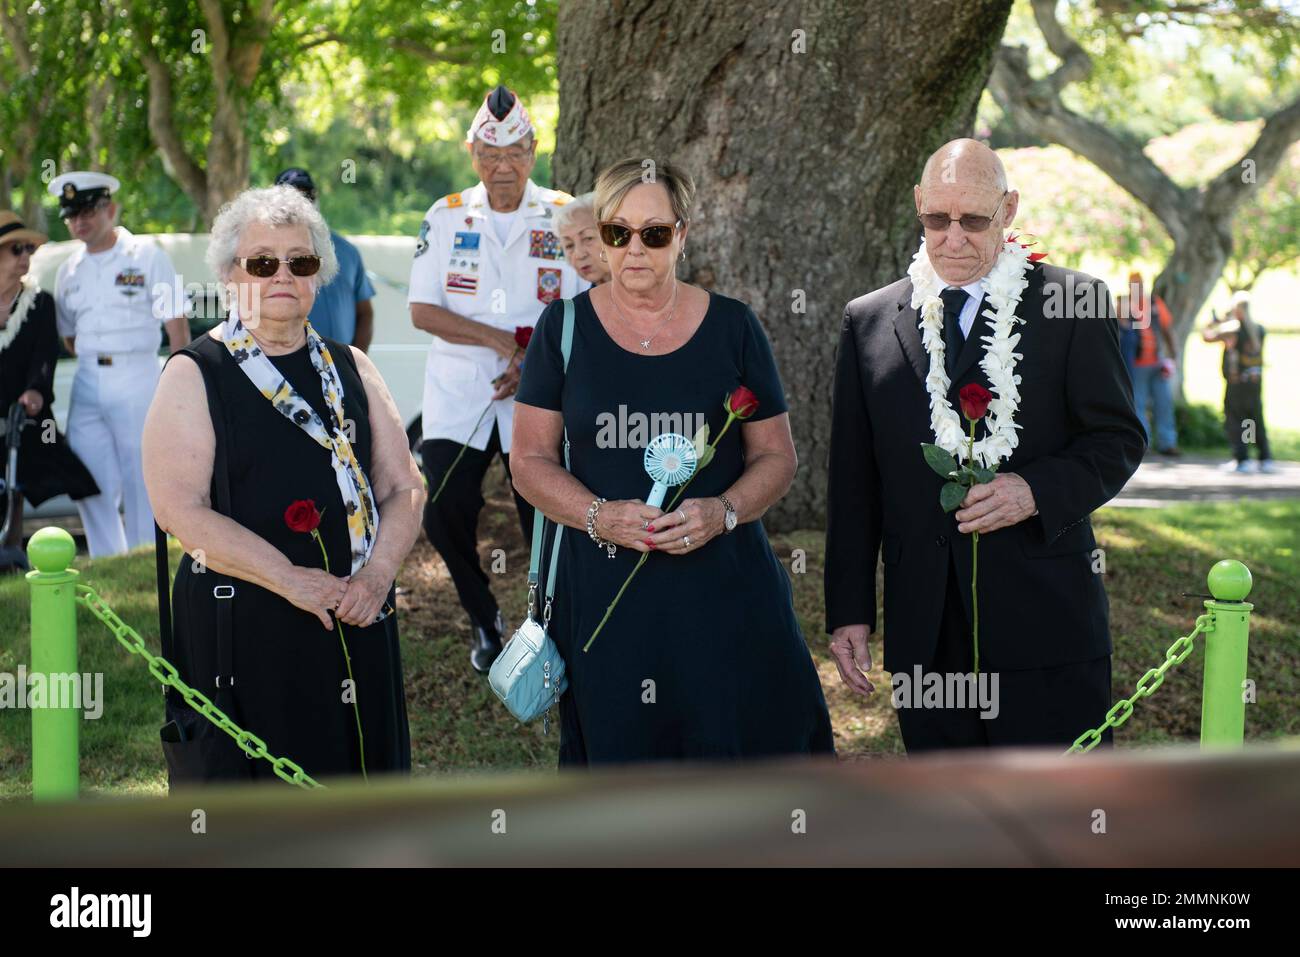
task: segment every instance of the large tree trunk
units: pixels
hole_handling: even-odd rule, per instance
[[[624,156],[668,157],[686,166],[699,188],[682,276],[749,303],[766,327],[784,380],[800,465],[793,489],[766,519],[771,528],[820,527],[824,523],[833,357],[845,302],[903,276],[919,239],[911,192],[927,156],[947,140],[971,133],[975,112],[1011,7],[1011,0],[879,0],[875,2],[767,0],[700,3],[695,0],[568,0],[559,8],[558,43],[560,114],[554,167],[556,184],[574,192],[589,190],[601,168]]]
[[[1207,208],[1200,219],[1194,222],[1180,242],[1176,243],[1172,254],[1151,286],[1152,294],[1161,297],[1169,308],[1174,320],[1172,332],[1179,349],[1178,373],[1173,382],[1174,393],[1180,402],[1183,397],[1183,360],[1187,339],[1194,327],[1197,316],[1218,282],[1232,250],[1232,213],[1216,217]]]

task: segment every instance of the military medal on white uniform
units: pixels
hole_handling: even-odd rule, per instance
[[[118,226],[110,246],[92,253],[83,244],[58,269],[54,292],[58,332],[73,341],[77,359],[67,430],[69,444],[86,465],[100,488],[100,494],[77,501],[91,557],[115,554],[153,540],[153,515],[143,481],[141,443],[144,420],[160,374],[161,322],[177,317],[155,315],[155,301],[173,304],[181,282],[164,250]],[[78,171],[61,174],[49,184],[49,192],[59,200],[61,216],[65,219],[101,209],[119,187],[119,181],[105,173]]]

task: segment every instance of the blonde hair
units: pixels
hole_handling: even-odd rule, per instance
[[[685,224],[689,222],[689,215],[695,192],[694,182],[686,171],[671,161],[658,161],[648,158],[640,159],[632,157],[620,160],[599,173],[595,188],[595,213],[597,222],[607,221],[617,210],[630,190],[641,183],[661,183],[668,194],[675,218]]]

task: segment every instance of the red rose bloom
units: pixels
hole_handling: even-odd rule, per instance
[[[322,516],[315,505],[313,500],[299,500],[290,504],[284,514],[285,522],[290,529],[297,532],[310,532],[318,527]]]
[[[741,419],[747,419],[755,413],[759,406],[759,401],[752,391],[742,385],[732,392],[727,398],[723,407],[730,413]]]
[[[963,415],[969,420],[978,420],[983,418],[993,397],[992,393],[977,383],[971,383],[961,388],[959,392],[959,399]]]
[[[515,331],[515,340],[517,345],[520,350],[526,350],[533,333],[533,327],[518,326]]]

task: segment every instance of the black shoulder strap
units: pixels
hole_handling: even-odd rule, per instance
[[[202,374],[215,443],[213,478],[216,511],[227,516],[232,515],[224,415],[216,369],[198,346],[180,349],[196,362]],[[229,577],[208,567],[207,572],[215,580],[214,595],[217,599],[217,655],[218,673],[215,677],[215,685],[220,689],[222,675],[227,676],[227,685],[233,685],[232,611],[230,603],[234,594],[234,585]],[[158,583],[160,630],[163,656],[172,661],[173,638],[169,596],[170,590],[166,535],[155,521],[155,542]]]

